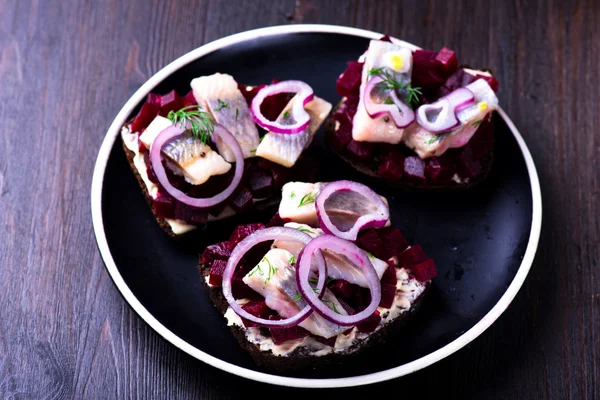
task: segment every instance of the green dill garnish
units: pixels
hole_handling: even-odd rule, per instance
[[[296,195],[294,191],[292,191],[290,195],[290,198],[293,199]]]
[[[237,108],[236,107],[235,118],[237,120],[239,113],[239,109]]]
[[[287,110],[283,113],[282,117],[285,118],[286,118],[290,115],[290,111],[288,110]]]
[[[384,100],[384,104],[394,104],[393,99],[392,101],[391,97],[386,97],[385,102]]]
[[[229,104],[228,103],[221,100],[222,99],[217,99],[218,103],[219,103],[219,107],[214,109],[216,111],[220,111],[225,108],[229,108]],[[237,112],[237,109],[236,110]]]
[[[188,129],[188,125],[193,137],[197,138],[204,143],[208,144],[209,139],[213,132],[215,124],[208,113],[204,111],[202,107],[197,105],[192,105],[183,108],[177,111],[170,111],[166,117],[172,122],[174,126],[178,126],[182,129]]]
[[[368,256],[370,260],[374,260],[374,257],[372,253],[371,252],[367,252]]]
[[[271,262],[265,257],[260,261],[262,262],[266,262],[268,265],[268,274],[266,280],[265,278],[265,283],[269,281],[270,281],[271,278],[273,274],[274,274],[277,272],[278,268],[273,266]]]
[[[296,229],[302,232],[307,233],[314,233],[311,230],[303,227],[297,227]]]
[[[430,145],[436,142],[440,142],[446,135],[450,133],[450,131],[446,131],[448,132],[442,132],[425,141],[425,144]]]
[[[256,153],[257,149],[251,149],[250,152],[252,153]]]
[[[470,125],[473,127],[479,127],[483,121],[484,120],[478,120],[474,122]]]
[[[261,265],[257,265],[256,267],[252,269],[248,275],[250,277],[254,275],[257,271],[259,274],[259,275],[264,276],[264,274],[260,266]]]
[[[394,75],[386,71],[384,67],[369,69],[369,76],[379,76],[383,81],[376,85],[386,90],[393,90],[405,92],[405,102],[414,109],[419,103],[419,95],[422,95],[420,88],[412,87],[409,81],[399,82]],[[386,105],[391,103],[388,103],[386,98]]]
[[[298,206],[298,208],[308,204],[313,203],[316,201],[316,196],[317,198],[318,193],[311,192],[306,194],[302,197]]]
[[[302,297],[302,296],[299,292],[297,295],[292,298],[292,300],[297,301],[301,299]]]
[[[326,304],[331,304],[331,307],[334,312],[338,314],[340,314],[336,307],[335,302],[331,301],[333,300],[326,299],[322,299],[322,302]]]
[[[296,256],[292,255],[289,260],[289,262],[292,266],[293,265],[296,263],[295,257]]]

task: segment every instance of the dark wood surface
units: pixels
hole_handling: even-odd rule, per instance
[[[387,392],[436,398],[600,399],[600,223],[599,214],[600,124],[600,4],[596,1],[494,1],[300,1],[55,0],[0,0],[0,399],[74,398],[79,399],[145,398],[160,399],[287,397],[298,394],[321,397],[388,396]],[[506,313],[477,340],[449,358],[411,376],[365,388],[312,392],[268,386],[237,378],[206,365],[177,350],[144,324],[121,298],[103,266],[92,231],[89,192],[95,157],[109,124],[126,100],[145,80],[173,59],[207,42],[234,33],[258,27],[302,22],[348,25],[385,32],[433,50],[445,45],[456,50],[462,59],[493,69],[502,83],[499,99],[523,134],[537,163],[544,199],[543,231],[537,257],[526,283]]]

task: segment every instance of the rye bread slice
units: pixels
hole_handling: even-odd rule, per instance
[[[453,181],[446,185],[417,185],[409,181],[393,182],[387,182],[396,187],[417,191],[433,191],[437,192],[444,191],[456,191],[465,190],[475,186],[485,180],[491,170],[494,155],[493,146],[491,146],[487,153],[481,159],[481,171],[476,177],[472,178],[467,182],[458,183]],[[375,158],[367,161],[352,159],[343,154],[335,152],[336,155],[359,172],[363,174],[381,180],[385,180],[377,174],[379,158]],[[335,122],[332,114],[326,121],[324,126],[326,143],[330,137],[336,133]],[[343,98],[336,106],[334,110],[338,108],[344,100]]]
[[[280,373],[295,373],[312,370],[318,370],[343,363],[357,361],[368,355],[370,351],[393,337],[411,317],[417,313],[430,287],[430,283],[427,283],[425,289],[421,295],[415,299],[408,311],[403,313],[366,338],[357,342],[343,352],[317,356],[311,355],[306,348],[301,347],[297,348],[286,356],[280,356],[273,354],[270,350],[262,351],[260,347],[248,341],[243,328],[235,325],[230,326],[232,332],[242,348],[250,354],[256,364],[268,371]],[[197,267],[205,290],[219,312],[224,315],[228,308],[228,304],[222,293],[221,287],[207,285],[207,278],[210,274],[210,267],[200,261]]]

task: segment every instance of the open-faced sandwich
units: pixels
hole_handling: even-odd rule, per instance
[[[237,227],[228,241],[209,246],[200,257],[199,268],[206,290],[242,347],[248,351],[257,363],[268,369],[280,371],[297,371],[316,368],[363,354],[375,345],[382,343],[418,309],[437,271],[434,262],[426,256],[420,245],[409,246],[399,230],[391,227],[387,201],[365,185],[350,181],[336,181],[329,183],[289,182],[283,186],[279,211],[267,225],[259,223]]]
[[[252,87],[239,84],[229,75],[217,73],[192,80],[191,91],[182,97],[174,90],[164,95],[150,94],[137,115],[122,128],[122,143],[130,164],[160,226],[172,236],[181,235],[209,221],[225,218],[249,210],[276,204],[282,185],[291,180],[313,180],[317,162],[301,155],[311,142],[316,132],[331,110],[331,104],[315,96],[311,87],[301,81],[286,81]]]
[[[490,72],[459,66],[455,52],[444,48],[438,52],[410,49],[394,43],[385,37],[380,40],[372,40],[366,52],[357,62],[349,62],[348,67],[337,80],[337,91],[343,98],[327,123],[326,136],[328,146],[336,153],[360,172],[411,188],[436,189],[458,189],[467,188],[483,180],[491,167],[493,155],[493,127],[491,121],[492,112],[498,107],[496,92],[499,84]]]

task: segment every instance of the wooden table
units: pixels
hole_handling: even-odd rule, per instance
[[[88,399],[139,398],[166,399],[276,397],[297,393],[330,397],[331,391],[309,392],[257,384],[214,369],[177,350],[145,325],[122,299],[105,270],[92,233],[89,192],[96,153],[112,119],[131,94],[151,75],[175,58],[207,42],[234,33],[263,26],[304,22],[348,25],[384,32],[434,50],[446,45],[473,64],[491,67],[502,83],[499,99],[523,134],[537,163],[544,199],[543,231],[536,260],[526,283],[506,313],[476,341],[444,361],[407,377],[369,387],[339,391],[340,399],[356,393],[365,398],[388,392],[442,398],[600,399],[600,228],[599,207],[600,133],[600,3],[593,0],[564,4],[558,1],[474,2],[370,1],[282,1],[72,0],[58,1],[0,0],[0,397],[19,399],[64,398]]]

